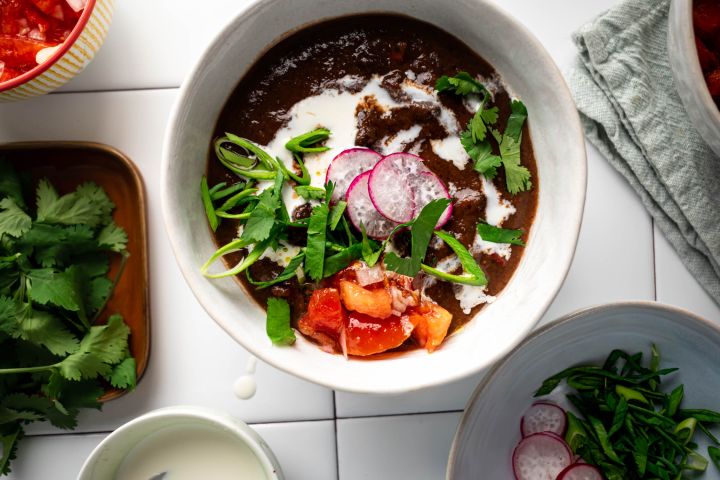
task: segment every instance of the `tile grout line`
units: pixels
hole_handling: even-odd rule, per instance
[[[27,433],[24,438],[54,437],[71,436],[91,435],[100,434],[109,434],[113,432],[122,425],[112,429],[106,430],[78,431],[66,431],[54,433]],[[331,418],[320,418],[316,419],[309,419],[289,420],[265,422],[245,422],[249,427],[264,425],[279,425],[290,424],[309,423],[335,421]]]
[[[340,480],[339,452],[338,429],[337,403],[337,394],[335,390],[332,391],[333,397],[333,416],[334,440],[336,460],[336,479]]]
[[[358,420],[378,418],[407,417],[413,416],[428,415],[442,414],[455,413],[461,413],[465,410],[461,409],[452,409],[448,410],[426,411],[417,412],[401,413],[380,414],[378,415],[369,414],[367,415],[361,415],[342,417],[338,417],[337,420]]]
[[[180,89],[180,85],[176,86],[168,86],[146,87],[108,89],[85,90],[61,91],[54,91],[46,95],[48,96],[61,95],[80,94],[103,93],[112,93],[131,92],[154,91],[176,90]]]

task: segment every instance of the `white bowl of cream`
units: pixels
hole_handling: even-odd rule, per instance
[[[233,480],[239,478],[246,480],[280,480],[284,478],[277,460],[267,444],[258,434],[244,423],[227,414],[202,407],[179,406],[155,410],[130,421],[113,432],[96,447],[81,469],[78,480],[193,480],[200,478],[210,478],[214,480]]]

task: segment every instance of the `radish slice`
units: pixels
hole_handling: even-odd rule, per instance
[[[400,223],[409,222],[415,214],[415,207],[412,189],[417,176],[424,172],[429,171],[422,162],[422,158],[406,153],[396,153],[387,156],[377,163],[371,172],[368,188],[373,205],[382,215],[391,220]]]
[[[384,239],[388,237],[397,224],[386,218],[377,211],[373,205],[368,190],[368,180],[370,176],[370,172],[366,172],[357,176],[350,185],[347,191],[346,199],[348,216],[355,227],[360,231],[363,224],[367,235],[375,239]]]
[[[415,210],[414,217],[418,216],[420,212],[430,201],[438,199],[451,199],[450,195],[442,181],[432,172],[426,171],[415,177],[413,181],[413,187]],[[452,205],[451,203],[440,217],[436,225],[436,229],[442,227],[450,218],[452,214]]]
[[[555,435],[542,432],[534,434],[522,439],[513,452],[512,462],[513,470],[516,480],[556,480],[557,476],[572,463],[572,452],[565,442]]]
[[[604,478],[599,470],[594,466],[587,464],[573,464],[565,469],[557,476],[557,480],[602,480]]]
[[[334,157],[327,170],[325,183],[332,181],[335,185],[331,199],[332,203],[336,203],[345,197],[349,186],[356,177],[362,173],[370,170],[382,159],[381,155],[370,149],[364,148],[351,148],[343,151]]]
[[[521,420],[521,433],[523,437],[536,433],[543,432],[550,432],[561,436],[565,434],[567,423],[567,417],[565,411],[555,404],[543,401],[533,403]]]

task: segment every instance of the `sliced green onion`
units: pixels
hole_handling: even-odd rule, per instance
[[[326,146],[321,146],[311,147],[316,143],[327,140],[331,133],[328,129],[320,128],[292,138],[286,143],[285,148],[294,153],[317,153],[330,150],[330,148]]]
[[[214,193],[212,188],[211,191],[211,196],[213,201],[220,200],[234,194],[239,191],[242,191],[244,188],[252,186],[247,183],[243,182],[238,182],[226,188],[216,190]],[[225,182],[222,183],[217,185],[223,185]]]
[[[204,175],[201,180],[201,197],[206,214],[211,228],[214,233],[219,225],[219,221],[214,208],[212,201],[210,192],[208,186],[207,179]]]

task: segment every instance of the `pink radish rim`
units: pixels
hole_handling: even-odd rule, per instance
[[[325,183],[327,184],[329,177],[331,171],[333,167],[333,164],[338,157],[346,155],[350,153],[358,151],[362,151],[369,152],[375,154],[378,158],[378,162],[384,158],[381,154],[369,148],[363,147],[354,147],[352,148],[346,149],[335,155],[329,164],[327,171],[326,170]],[[360,173],[365,173],[364,171]]]
[[[540,437],[548,437],[553,439],[563,446],[567,454],[569,465],[566,467],[559,473],[557,479],[568,467],[573,465],[574,456],[568,444],[559,436],[553,433],[547,432],[539,432],[525,437],[520,440],[513,450],[511,459],[513,474],[516,480],[518,478],[517,471],[515,467],[516,454],[519,447],[525,442],[531,441],[533,438]]]

